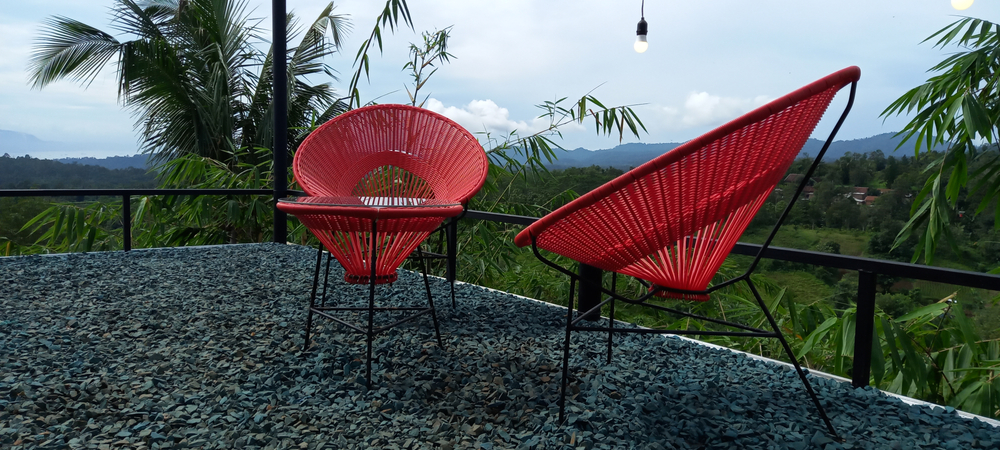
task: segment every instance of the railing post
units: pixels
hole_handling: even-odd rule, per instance
[[[601,269],[580,263],[578,273],[581,281],[580,285],[578,311],[584,312],[596,306],[600,303],[602,296],[601,292],[603,271]],[[600,319],[600,313],[598,312],[584,317],[584,319],[594,321]]]
[[[274,118],[273,116],[274,138],[272,151],[273,157],[273,174],[274,180],[273,203],[273,242],[284,244],[287,240],[287,215],[276,207],[279,200],[287,195],[288,178],[286,157],[288,150],[287,136],[288,132],[288,122],[287,51],[287,40],[286,36],[287,22],[286,0],[272,0],[272,55],[274,55],[272,63]]]
[[[877,274],[869,271],[859,270],[858,293],[856,320],[854,359],[852,382],[853,386],[857,388],[868,386],[870,377],[872,354],[874,343],[875,294],[877,279]]]
[[[131,214],[130,195],[126,193],[123,198],[123,243],[124,251],[131,251]]]

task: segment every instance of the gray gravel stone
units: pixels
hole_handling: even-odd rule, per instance
[[[670,337],[617,336],[614,363],[603,365],[603,336],[574,334],[568,425],[556,425],[564,310],[469,285],[457,286],[458,309],[451,309],[445,281],[433,279],[446,349],[438,348],[429,316],[381,334],[375,341],[372,390],[364,387],[364,338],[321,320],[310,349],[301,348],[315,250],[294,246],[264,244],[107,253],[0,258],[0,448],[165,448],[348,449],[358,448],[439,449],[670,449],[703,448],[773,449],[998,448],[1000,433],[995,427],[942,410],[909,406],[874,389],[854,389],[845,384],[814,378],[815,385],[845,443],[829,440],[795,374],[781,367]],[[377,289],[380,305],[424,304],[423,286],[418,275],[402,271],[399,283]],[[333,270],[327,302],[362,305],[367,301],[367,287],[344,284],[340,270]],[[391,313],[377,319],[388,324]]]

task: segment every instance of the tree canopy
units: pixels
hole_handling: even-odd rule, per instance
[[[257,24],[248,16],[246,0],[114,0],[110,32],[60,15],[48,18],[35,44],[29,66],[32,86],[40,89],[57,80],[72,79],[87,85],[112,62],[116,66],[119,101],[136,116],[135,127],[142,133],[141,149],[160,163],[186,155],[197,155],[233,164],[235,149],[273,146],[273,101],[271,51],[260,50],[268,40],[258,34]],[[288,50],[289,108],[288,142],[293,150],[304,136],[301,130],[316,121],[323,122],[347,108],[328,82],[310,83],[308,76],[322,74],[332,79],[335,73],[323,59],[339,50],[342,35],[351,27],[345,16],[335,14],[332,1],[306,29],[302,30],[293,14],[288,14],[286,31],[289,41],[301,36],[300,44]]]
[[[922,253],[927,261],[931,261],[941,237],[953,242],[949,224],[958,217],[960,192],[968,187],[975,194],[983,194],[975,210],[978,214],[1000,201],[1000,159],[997,152],[983,151],[985,147],[995,148],[1000,120],[1000,40],[1000,25],[980,19],[962,18],[933,34],[923,42],[934,41],[934,46],[943,49],[957,47],[957,51],[930,69],[933,74],[925,83],[908,91],[885,109],[882,116],[916,113],[899,134],[914,145],[915,157],[945,143],[949,147],[943,155],[933,156],[926,170],[934,172],[917,196],[909,221],[897,237],[897,244],[907,239],[919,228],[924,228],[913,256],[915,262]],[[970,170],[972,162],[981,159],[977,170]]]

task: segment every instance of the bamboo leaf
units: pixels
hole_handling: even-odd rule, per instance
[[[883,380],[885,376],[885,359],[879,337],[883,333],[878,333],[872,341],[871,358],[871,363],[870,367],[871,371],[871,375],[875,386],[881,386]],[[877,331],[882,327],[876,327]]]
[[[813,349],[817,343],[827,335],[834,326],[838,324],[838,317],[830,317],[821,324],[818,328],[808,335],[804,342],[802,347],[796,355],[800,359],[802,358]]]
[[[898,327],[898,318],[896,323],[892,323],[892,327],[896,327],[896,333],[900,338],[898,343],[903,355],[905,363],[901,368],[905,376],[916,386],[924,386],[927,382],[927,370],[922,355],[913,344],[906,331]],[[904,378],[904,395],[910,394],[911,386],[906,383]]]
[[[963,100],[963,113],[966,137],[969,141],[976,142],[977,135],[981,136],[989,142],[992,142],[992,123],[989,118],[987,112],[975,95],[970,94],[966,94]]]
[[[84,252],[88,252],[92,251],[93,247],[97,234],[97,228],[91,227],[87,233],[87,237],[84,248]]]
[[[944,303],[934,303],[919,308],[896,319],[895,322],[902,323],[914,320],[927,320],[928,318],[932,319],[940,316],[941,312],[948,308],[950,304]]]

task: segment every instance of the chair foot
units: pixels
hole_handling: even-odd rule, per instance
[[[320,245],[317,255],[317,259],[314,274],[314,282],[311,290],[310,303],[307,312],[307,317],[304,341],[302,350],[303,352],[307,351],[310,346],[313,311],[316,301],[320,268],[322,263],[322,245]],[[324,285],[324,292],[326,288]]]
[[[791,348],[784,337],[779,326],[773,317],[753,283],[748,277],[745,281],[750,288],[758,303],[764,313],[767,320],[770,324],[799,377],[804,385],[809,396],[814,404],[821,419],[824,423],[830,435],[839,440],[840,438],[821,404],[806,375],[799,363]]]
[[[428,298],[431,315],[435,331],[436,339],[440,348],[445,349],[445,345],[441,336],[439,323],[438,319],[436,315],[436,310],[434,306],[432,299],[429,294]],[[425,273],[425,283],[427,282]],[[429,287],[428,289],[428,295],[429,293]]]
[[[571,283],[567,308],[567,318],[564,342],[563,355],[563,370],[561,382],[559,405],[559,419],[558,423],[562,424],[565,418],[565,410],[566,398],[568,386],[569,370],[568,371],[571,332],[573,313],[575,285],[575,279],[571,279]]]
[[[439,323],[437,318],[432,295],[427,274],[428,269],[426,260],[423,255],[419,247],[416,250],[419,258],[422,262],[422,275],[423,281],[428,298],[428,302],[435,331],[436,338],[440,347],[443,349],[445,348],[443,341],[441,337]],[[453,304],[454,306],[453,286],[452,282],[452,294]]]
[[[372,370],[372,341],[370,337],[369,338],[367,344],[366,372],[366,388],[371,390]]]

